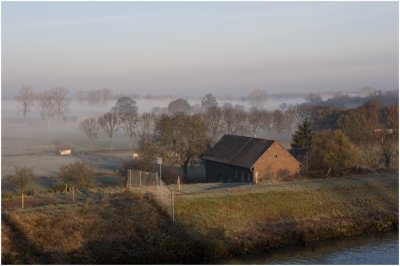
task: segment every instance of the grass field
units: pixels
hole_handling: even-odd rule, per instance
[[[218,190],[207,189],[202,185],[203,190],[199,189],[197,191],[202,193],[182,193],[178,198],[176,206],[177,219],[186,226],[209,236],[218,231],[219,237],[240,241],[247,237],[250,241],[279,238],[284,231],[300,231],[304,233],[303,240],[310,241],[322,238],[357,234],[369,228],[360,228],[367,225],[388,218],[398,220],[398,203],[399,199],[398,182],[398,176],[393,174],[379,174],[360,177],[351,177],[296,181],[294,182],[257,185],[239,185],[226,188],[222,192]],[[319,228],[339,228],[338,231],[326,236],[312,233]],[[357,228],[356,223],[362,227]]]
[[[209,260],[236,255],[258,252],[289,245],[297,245],[317,240],[361,234],[370,231],[385,231],[398,229],[398,176],[394,174],[384,174],[359,177],[333,178],[322,180],[301,180],[293,182],[258,185],[222,184],[202,184],[183,186],[181,192],[176,195],[176,221],[174,225],[169,216],[159,208],[153,199],[139,194],[125,193],[118,193],[111,195],[110,199],[98,203],[88,200],[80,204],[66,204],[2,213],[2,262],[13,264],[93,264],[202,263]]]

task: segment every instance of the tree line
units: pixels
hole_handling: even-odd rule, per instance
[[[130,139],[130,149],[135,136],[138,143],[138,151],[141,157],[140,167],[145,169],[151,168],[155,156],[162,156],[165,161],[181,166],[185,177],[191,160],[198,158],[224,134],[248,135],[269,138],[274,134],[292,134],[292,149],[307,149],[307,161],[303,162],[305,169],[322,169],[334,173],[339,173],[345,168],[356,162],[354,147],[358,149],[363,164],[373,168],[384,162],[388,169],[396,151],[394,142],[398,131],[398,104],[386,106],[382,105],[378,99],[370,99],[359,107],[348,109],[321,104],[322,102],[313,100],[272,111],[264,110],[262,102],[255,103],[247,112],[243,106],[225,103],[220,107],[215,97],[211,93],[202,97],[200,110],[194,112],[187,100],[181,98],[171,101],[166,112],[149,112],[138,115],[135,101],[129,97],[121,97],[110,111],[96,119],[90,118],[81,122],[81,129],[91,140],[97,137],[97,131],[101,128],[110,140],[110,149],[112,149],[112,138],[114,133],[121,128]],[[390,135],[381,133],[388,129],[392,130]]]
[[[40,115],[42,119],[48,121],[54,117],[59,122],[70,110],[70,103],[69,90],[62,87],[56,87],[39,92],[34,91],[31,86],[22,86],[15,98],[20,104],[19,114],[20,112],[25,119],[28,113],[30,113],[35,105],[39,107]],[[76,93],[77,101],[82,102],[86,101],[90,104],[94,105],[99,104],[106,104],[115,98],[110,89],[98,89],[100,90],[78,91]]]

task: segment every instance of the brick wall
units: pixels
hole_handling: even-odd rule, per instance
[[[274,142],[271,146],[260,158],[256,163],[254,167],[254,172],[258,171],[258,181],[274,178],[281,176],[290,175],[294,175],[300,171],[300,163],[282,146],[278,142]]]

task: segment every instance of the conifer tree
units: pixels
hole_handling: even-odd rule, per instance
[[[312,132],[312,127],[311,122],[309,119],[305,119],[301,124],[299,124],[298,128],[294,134],[292,136],[292,140],[291,147],[294,148],[299,148],[308,149],[310,146],[312,138],[313,133]]]

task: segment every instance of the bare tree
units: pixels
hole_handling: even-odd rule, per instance
[[[233,126],[235,119],[235,113],[232,104],[228,103],[224,103],[222,107],[222,114],[223,118],[224,128],[225,133],[229,134],[233,134]]]
[[[259,128],[261,128],[263,119],[264,112],[263,111],[256,108],[252,107],[249,112],[248,118],[248,122],[250,125],[252,129],[252,133],[255,138],[256,136],[258,127]]]
[[[292,134],[292,130],[294,119],[294,115],[292,111],[288,109],[283,111],[284,116],[284,120],[283,124],[284,128],[288,134]]]
[[[18,111],[21,112],[23,115],[25,120],[26,116],[26,114],[31,111],[30,108],[30,107],[34,105],[34,94],[32,88],[29,86],[23,86],[20,90],[18,95],[16,96],[16,100],[20,102],[21,106],[22,105],[20,110]]]
[[[87,98],[87,94],[86,92],[81,90],[77,90],[76,93],[76,97],[79,103],[83,103]]]
[[[240,105],[236,105],[234,108],[231,103],[224,103],[223,107],[222,108],[222,112],[224,128],[225,133],[230,134],[244,134],[247,130],[246,126],[247,118],[247,114],[244,110],[244,107]]]
[[[390,135],[391,134],[385,134],[385,136],[381,138],[380,145],[382,161],[384,164],[387,171],[389,171],[390,167],[392,164],[393,158],[392,158],[395,153],[394,144]]]
[[[205,123],[207,127],[207,131],[209,136],[213,143],[217,142],[218,135],[221,133],[223,125],[223,117],[222,110],[217,106],[210,106],[203,115]]]
[[[49,119],[53,117],[55,114],[55,108],[53,98],[51,93],[49,92],[51,91],[43,91],[37,95],[37,98],[39,102],[40,112],[40,114],[43,120],[47,121],[47,126],[49,126]]]
[[[256,89],[254,89],[249,93],[247,98],[252,106],[258,109],[263,109],[264,107],[265,102],[268,100],[268,94],[266,90]]]
[[[106,104],[110,101],[111,101],[113,97],[112,94],[111,90],[107,88],[102,88],[104,89],[99,89],[97,92],[97,93],[99,97],[100,100],[101,98],[101,102],[105,105]]]
[[[60,121],[65,114],[71,109],[69,109],[69,105],[70,99],[69,101],[68,94],[69,90],[65,88],[56,87],[51,89],[50,92],[52,99],[53,102],[55,115],[58,121]]]
[[[23,195],[29,184],[31,183],[34,176],[33,172],[31,168],[25,167],[21,168],[17,167],[15,169],[15,174],[7,177],[7,181],[15,187],[16,187],[17,191],[21,196],[21,203],[23,207]]]
[[[303,104],[296,104],[295,106],[291,106],[289,109],[290,113],[291,111],[293,115],[293,119],[296,124],[297,125],[302,124],[305,120],[310,119],[311,115],[311,107],[310,105],[306,103],[301,103]]]
[[[98,137],[99,125],[96,118],[89,118],[80,122],[80,130],[84,133],[86,134],[90,141],[90,149],[92,152],[93,144],[93,140]]]
[[[206,111],[210,108],[218,105],[216,98],[213,94],[207,93],[201,100],[201,108]]]
[[[380,151],[375,142],[371,141],[372,142],[364,143],[359,146],[360,153],[361,157],[367,166],[373,169],[376,169],[382,162],[382,155]]]
[[[284,129],[285,125],[285,117],[283,112],[279,110],[275,110],[273,113],[273,127],[276,134],[280,134]]]
[[[149,113],[147,112],[142,114],[138,122],[139,135],[142,140],[146,143],[150,141],[154,131],[156,122],[156,115],[153,113]]]
[[[178,98],[178,99],[171,101],[168,106],[168,111],[172,113],[180,113],[178,112],[186,113],[186,114],[190,112],[191,108],[191,107],[187,100],[186,99]]]
[[[321,95],[320,95],[316,93],[309,93],[305,98],[307,103],[311,104],[312,105],[317,105],[322,103],[323,101]]]
[[[112,151],[112,139],[115,132],[119,129],[120,123],[120,122],[116,113],[114,112],[108,112],[98,118],[98,123],[101,128],[104,132],[109,138],[110,147],[110,151]]]
[[[129,144],[130,150],[132,150],[133,138],[136,134],[138,121],[138,117],[136,113],[128,113],[125,115],[123,120],[121,120],[121,125],[124,130],[126,135],[128,136],[130,140]]]
[[[273,129],[273,117],[272,113],[266,110],[261,110],[262,114],[262,120],[260,126],[260,128],[264,131],[266,139],[267,138],[269,138],[271,133]]]

